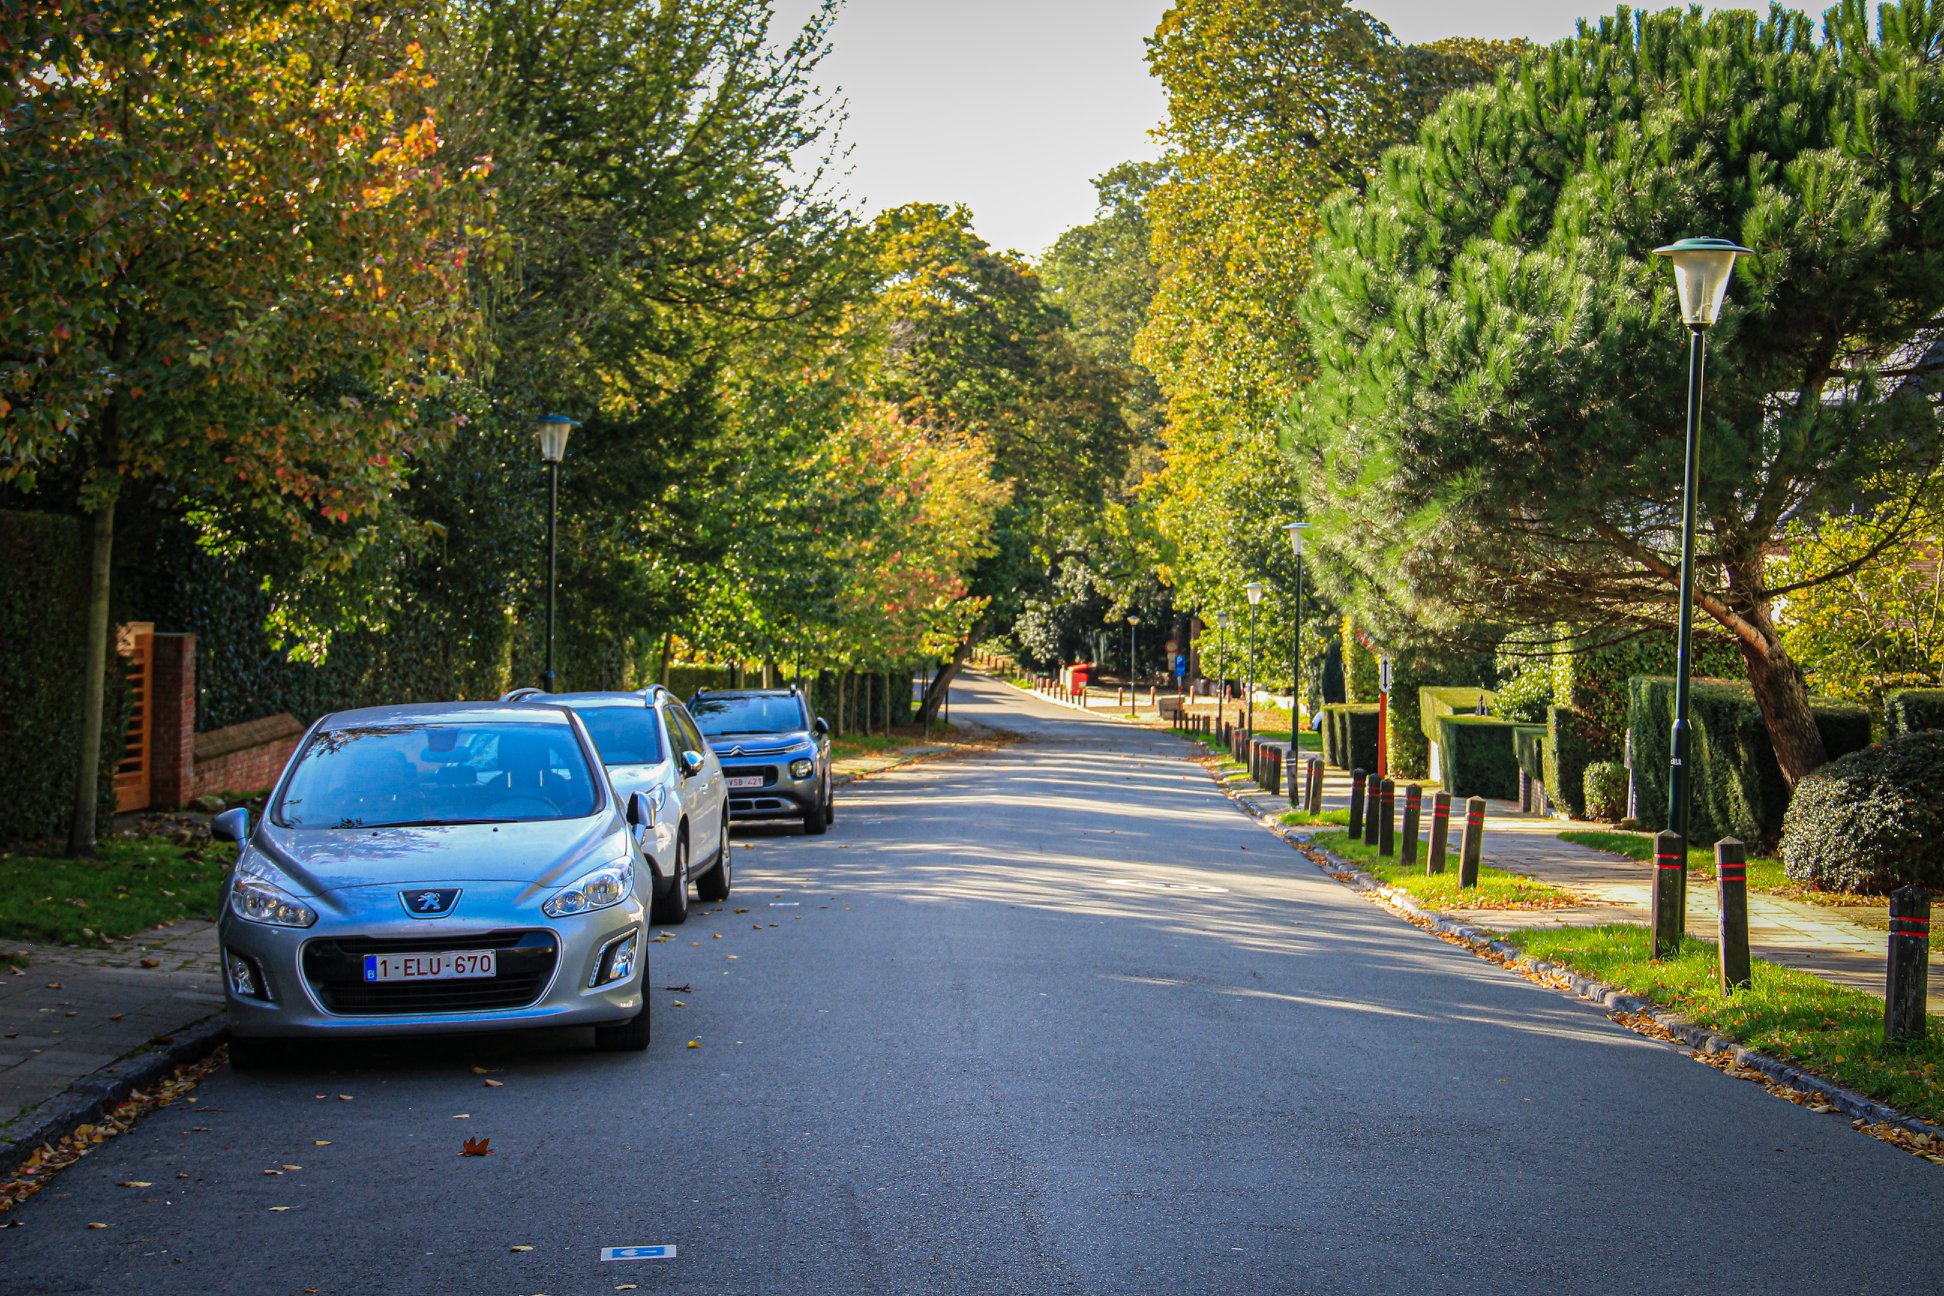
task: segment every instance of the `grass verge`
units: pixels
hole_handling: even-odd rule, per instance
[[[91,861],[22,854],[0,854],[0,938],[47,944],[100,946],[176,920],[214,918],[220,887],[236,852],[233,844],[208,841],[185,846],[157,837],[112,837],[101,840],[99,857]]]
[[[1887,912],[1887,899],[1855,893],[1815,889],[1788,878],[1781,860],[1773,857],[1760,856],[1747,859],[1747,879],[1750,890],[1833,908],[1865,908]],[[1558,834],[1560,840],[1641,861],[1651,861],[1654,853],[1654,837],[1648,834],[1622,831],[1568,831]],[[1689,847],[1688,858],[1690,881],[1713,884],[1716,876],[1713,847]]]
[[[1457,853],[1448,850],[1445,872],[1427,876],[1421,862],[1408,870],[1399,865],[1395,856],[1382,856],[1376,847],[1348,837],[1347,833],[1318,833],[1314,844],[1354,863],[1388,885],[1396,886],[1427,907],[1442,909],[1538,910],[1576,907],[1583,902],[1573,892],[1534,879],[1481,864],[1477,887],[1465,889],[1459,887]]]
[[[1347,828],[1349,817],[1348,809],[1325,810],[1320,815],[1312,815],[1305,811],[1287,811],[1280,817],[1279,822],[1289,826],[1333,826]]]
[[[1689,937],[1675,959],[1651,961],[1649,932],[1643,926],[1616,924],[1592,928],[1522,929],[1504,935],[1526,953],[1652,1001],[1754,1049],[1933,1122],[1944,1121],[1944,1023],[1935,1018],[1926,1041],[1892,1047],[1883,1040],[1883,1002],[1874,995],[1833,985],[1811,974],[1756,960],[1752,988],[1727,998],[1718,990],[1715,946]]]

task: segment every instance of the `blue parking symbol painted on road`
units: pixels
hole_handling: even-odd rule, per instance
[[[601,1249],[600,1260],[604,1262],[609,1261],[672,1259],[676,1257],[677,1249],[674,1244],[661,1245],[605,1247]]]

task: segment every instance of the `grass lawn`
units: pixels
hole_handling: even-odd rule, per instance
[[[1377,847],[1349,838],[1346,832],[1317,834],[1315,844],[1358,865],[1386,884],[1397,886],[1427,907],[1438,908],[1526,910],[1577,907],[1581,902],[1573,892],[1481,863],[1477,887],[1461,890],[1458,880],[1459,853],[1448,849],[1446,871],[1436,875],[1425,875],[1421,861],[1408,870],[1398,864],[1395,856],[1381,856]],[[1428,844],[1420,841],[1420,852]]]
[[[1318,815],[1312,815],[1305,811],[1292,810],[1285,813],[1278,819],[1281,824],[1292,826],[1334,826],[1348,828],[1349,812],[1347,808],[1341,809],[1327,810]]]
[[[208,841],[185,847],[162,838],[111,837],[101,840],[99,859],[83,860],[0,853],[0,939],[49,944],[102,945],[178,919],[215,917],[219,889],[236,852],[233,844]]]
[[[1813,975],[1758,960],[1753,965],[1753,988],[1728,999],[1718,992],[1715,946],[1687,937],[1677,958],[1659,963],[1650,960],[1650,935],[1644,926],[1619,924],[1592,928],[1518,930],[1505,937],[1529,954],[1651,1000],[1762,1053],[1789,1061],[1821,1076],[1934,1122],[1944,1119],[1944,1090],[1939,1073],[1944,1066],[1944,1022],[1934,1017],[1929,1037],[1921,1043],[1893,1048],[1883,1043],[1883,1000],[1861,991],[1834,986]]]

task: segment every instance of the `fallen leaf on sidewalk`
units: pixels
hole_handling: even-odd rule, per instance
[[[161,964],[159,960],[152,958],[144,958],[139,962],[143,968],[150,969],[160,968]]]
[[[481,1157],[491,1155],[490,1138],[466,1138],[463,1143],[460,1155]]]
[[[49,982],[44,984],[43,988],[53,990],[60,990],[64,988],[63,982]]]

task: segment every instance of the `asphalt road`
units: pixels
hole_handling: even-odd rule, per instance
[[[828,837],[755,836],[729,907],[705,906],[653,954],[655,1043],[646,1055],[599,1056],[575,1032],[338,1049],[264,1078],[223,1074],[62,1175],[0,1232],[0,1293],[610,1293],[868,1293],[1901,1292],[1936,1290],[1944,1252],[1944,1172],[1623,1030],[1593,1010],[1442,944],[1354,897],[1234,810],[1172,739],[1088,719],[988,683],[959,691],[954,713],[1004,717],[1030,741],[980,758],[910,767],[848,789]],[[602,1246],[674,1244],[674,1260],[601,1263]],[[466,1136],[491,1139],[491,1157],[458,1156]]]

